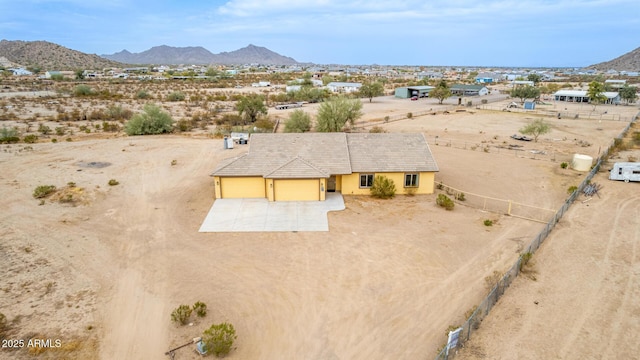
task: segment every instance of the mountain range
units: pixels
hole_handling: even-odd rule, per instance
[[[249,64],[253,63],[269,65],[294,65],[298,62],[292,58],[280,55],[264,47],[256,46],[251,44],[243,48],[233,51],[214,54],[202,47],[172,47],[164,45],[153,47],[151,49],[138,53],[132,53],[126,50],[121,51],[110,55],[102,55],[103,58],[129,64],[162,64],[166,65],[187,64]]]
[[[589,66],[588,68],[603,71],[611,70],[611,69],[619,71],[640,71],[640,47],[634,50],[627,53],[614,59],[609,61],[603,62]]]
[[[45,41],[16,41],[0,40],[0,57],[4,57],[9,62],[25,67],[36,67],[46,70],[64,70],[87,69],[99,69],[115,67],[122,67],[122,64],[104,58],[94,54],[92,55],[69,49],[60,45]]]

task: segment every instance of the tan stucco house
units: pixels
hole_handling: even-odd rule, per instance
[[[327,192],[340,192],[345,195],[368,195],[375,175],[383,175],[393,180],[396,186],[396,194],[429,194],[434,192],[434,176],[438,168],[423,134],[407,133],[287,133],[283,134],[252,134],[249,143],[249,151],[244,155],[223,161],[213,172],[216,198],[266,198],[270,201],[324,201]]]

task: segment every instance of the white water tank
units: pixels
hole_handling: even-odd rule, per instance
[[[571,166],[574,170],[581,171],[590,171],[593,163],[593,159],[591,156],[579,154],[574,154]]]

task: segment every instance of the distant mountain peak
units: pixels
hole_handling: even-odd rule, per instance
[[[612,60],[592,65],[587,68],[589,68],[604,71],[610,70],[623,71],[640,71],[640,47],[627,53]]]
[[[214,63],[221,64],[242,64],[255,63],[273,65],[292,65],[298,63],[294,59],[280,55],[264,47],[257,46],[253,44],[250,44],[245,47],[234,51],[215,54],[200,46],[194,47],[175,47],[164,45],[155,46],[147,50],[140,53],[131,53],[122,51],[111,55],[101,55],[105,58],[116,61],[125,62],[131,64],[210,64]]]

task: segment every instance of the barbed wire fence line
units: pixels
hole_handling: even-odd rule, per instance
[[[617,141],[624,138],[633,124],[637,121],[639,114],[635,115],[622,132],[611,142],[609,147],[601,154],[596,163],[577,188],[565,201],[564,203],[546,223],[545,227],[536,235],[511,267],[494,286],[461,327],[455,346],[445,345],[435,358],[435,360],[446,360],[455,357],[455,353],[450,351],[460,346],[470,339],[473,332],[479,329],[480,324],[517,276],[525,270],[525,266],[553,229],[577,198],[590,183],[593,178],[599,171],[602,165],[607,161],[609,153],[616,147]]]

